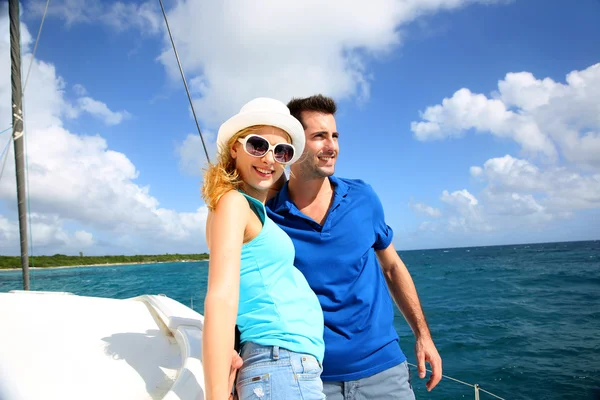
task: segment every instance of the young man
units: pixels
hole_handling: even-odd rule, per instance
[[[339,153],[338,134],[335,121],[336,105],[332,99],[319,95],[307,98],[294,99],[287,104],[291,112],[303,125],[306,137],[305,149],[301,160],[291,166],[290,179],[267,204],[268,215],[291,237],[296,249],[295,265],[305,276],[318,297],[324,313],[325,325],[325,354],[322,378],[328,400],[363,398],[372,399],[414,399],[406,358],[399,345],[399,339],[393,325],[394,312],[390,293],[416,336],[416,354],[420,378],[425,378],[425,362],[430,362],[432,374],[426,386],[431,391],[441,379],[442,363],[429,331],[412,278],[392,245],[393,231],[385,222],[383,209],[378,197],[369,185],[360,180],[345,179],[334,176],[335,165]]]

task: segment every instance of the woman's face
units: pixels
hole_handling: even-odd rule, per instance
[[[252,150],[252,142],[245,144],[236,141],[231,149],[232,158],[235,159],[236,168],[245,185],[245,191],[252,196],[252,192],[259,194],[264,194],[281,176],[284,170],[284,165],[276,161],[273,148],[261,156],[254,156],[245,151],[248,149]],[[290,144],[290,139],[286,132],[276,127],[267,126],[262,127],[247,136],[257,135],[265,139],[273,146],[281,143]]]

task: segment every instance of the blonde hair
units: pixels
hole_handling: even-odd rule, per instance
[[[209,210],[214,210],[218,202],[222,196],[231,190],[237,190],[242,186],[243,182],[236,168],[236,163],[231,154],[230,147],[240,138],[245,137],[254,132],[258,131],[266,125],[255,125],[244,129],[234,134],[218,154],[216,163],[209,165],[204,174],[202,189],[202,196]]]

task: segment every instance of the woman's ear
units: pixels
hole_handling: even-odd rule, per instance
[[[237,156],[236,143],[233,143],[230,148],[230,152],[232,159],[236,159]]]

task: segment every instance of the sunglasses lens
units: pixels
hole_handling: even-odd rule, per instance
[[[291,145],[287,144],[279,144],[275,146],[274,153],[274,157],[277,162],[283,163],[287,163],[293,158],[294,154],[294,149]]]
[[[269,144],[267,140],[260,137],[254,136],[249,138],[246,142],[246,149],[248,153],[254,156],[260,157],[267,153],[269,148]]]
[[[263,157],[268,152],[271,147],[270,143],[266,139],[259,136],[250,136],[246,141],[245,150],[251,155],[257,157]],[[275,161],[282,163],[287,163],[294,157],[294,148],[292,145],[285,143],[279,143],[274,147],[273,154]]]

